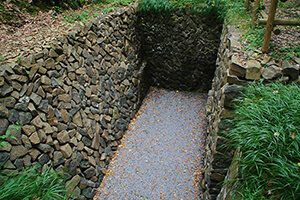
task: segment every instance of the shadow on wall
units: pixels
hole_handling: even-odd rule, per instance
[[[222,28],[222,21],[212,17],[203,16],[191,13],[188,8],[184,11],[178,11],[172,14],[152,14],[139,12],[136,26],[137,34],[141,43],[141,47],[140,52],[142,60],[146,61],[151,83],[151,85],[171,89],[190,91],[196,91],[207,92],[211,87],[211,83],[215,70],[215,66]]]

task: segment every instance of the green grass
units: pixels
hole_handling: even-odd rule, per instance
[[[252,18],[251,7],[249,12],[246,13],[245,6],[241,4],[241,6],[237,6],[231,7],[231,11],[228,13],[227,18],[230,22],[230,24],[234,24],[245,31],[243,36],[240,41],[250,44],[242,50],[252,50],[257,49],[262,47],[263,45],[265,30],[265,26],[258,26],[252,27]],[[276,59],[281,59],[285,60],[290,59],[294,60],[294,56],[299,57],[300,55],[299,51],[299,47],[296,47],[292,45],[287,44],[287,47],[277,46],[273,44],[271,39],[270,46],[271,51],[268,55]],[[299,9],[300,3],[297,4],[298,0],[289,0],[283,3],[279,1],[277,8],[277,14],[279,9],[286,11],[291,11],[295,13],[293,10]],[[291,17],[292,20],[300,20],[300,15],[299,13]],[[272,53],[272,49],[282,49],[276,52],[278,54]],[[269,10],[264,10],[267,12]],[[295,27],[298,29],[300,27]]]
[[[231,6],[236,5],[237,2],[241,2],[238,0],[184,0],[140,0],[139,3],[140,9],[142,12],[149,13],[169,13],[177,9],[191,8],[192,11],[196,13],[201,13],[207,15],[214,16],[221,19],[224,19],[228,10]]]
[[[300,108],[299,104],[300,94],[300,90],[299,86],[295,84],[287,85],[280,83],[275,83],[264,85],[261,83],[254,83],[249,85],[240,98],[236,100],[237,105],[234,111],[236,115],[233,119],[227,121],[231,126],[230,130],[226,133],[232,142],[231,146],[235,148],[239,146],[243,155],[238,159],[240,168],[238,174],[238,178],[234,181],[239,181],[238,187],[236,191],[237,196],[233,199],[300,199]]]
[[[82,12],[78,13],[74,11],[71,8],[70,12],[72,13],[67,14],[63,13],[63,16],[64,18],[67,22],[72,23],[76,21],[82,21],[84,22],[94,17],[100,16],[100,13],[94,13],[95,10],[101,12],[108,13],[113,11],[119,8],[130,5],[130,4],[134,3],[134,0],[94,0],[93,3],[85,7],[85,8]]]
[[[68,195],[66,190],[64,186],[63,178],[60,174],[55,172],[51,172],[50,167],[42,172],[40,166],[36,165],[35,167],[28,168],[23,172],[17,172],[6,174],[1,170],[0,177],[0,200],[8,200],[6,199],[15,200],[22,200],[20,199],[27,200],[35,199],[44,200],[60,200],[67,199]]]

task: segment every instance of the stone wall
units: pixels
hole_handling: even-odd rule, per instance
[[[39,53],[20,59],[19,63],[12,63],[0,66],[0,135],[11,134],[17,138],[7,138],[7,147],[0,149],[0,166],[6,171],[19,170],[24,167],[41,163],[43,168],[51,166],[55,171],[65,170],[67,189],[75,195],[84,195],[79,199],[88,199],[92,198],[104,175],[108,164],[118,146],[128,124],[135,114],[148,88],[144,70],[145,66],[139,61],[138,54],[140,45],[135,34],[136,10],[136,6],[87,22],[76,27],[73,32],[46,47]]]
[[[211,81],[214,75],[216,58],[220,40],[220,36],[222,29],[222,22],[215,18],[192,13],[188,8],[184,10],[178,11],[171,14],[160,14],[138,13],[138,19],[137,28],[141,43],[141,56],[147,63],[147,67],[149,71],[151,84],[155,86],[159,86],[164,88],[180,90],[196,90],[206,92],[211,88]]]
[[[236,160],[232,162],[232,158],[240,155],[238,150],[234,152],[226,148],[226,131],[229,128],[222,124],[222,120],[232,116],[232,112],[233,104],[231,100],[237,97],[245,85],[256,80],[261,80],[266,83],[274,81],[280,81],[289,82],[294,81],[299,82],[299,64],[294,64],[287,61],[279,62],[267,56],[260,56],[256,51],[250,51],[246,52],[242,50],[239,40],[242,34],[241,30],[236,29],[234,26],[224,25],[221,37],[221,41],[217,57],[215,75],[212,82],[212,87],[208,95],[207,108],[208,134],[206,142],[204,168],[203,178],[201,184],[204,195],[204,199],[217,199],[221,200],[230,198],[233,189],[236,185],[228,184],[224,184],[223,181],[227,181],[234,178],[238,169]]]

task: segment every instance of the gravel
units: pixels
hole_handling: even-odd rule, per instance
[[[206,94],[178,92],[161,89],[151,88],[134,120],[130,124],[115,156],[111,162],[105,177],[94,199],[96,200],[105,199],[195,199],[201,199],[201,193],[199,184],[203,167],[202,162],[205,138],[206,123],[205,118],[205,107],[207,96]]]

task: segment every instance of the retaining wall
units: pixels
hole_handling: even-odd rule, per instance
[[[266,83],[275,81],[290,82],[294,81],[299,83],[299,64],[290,63],[287,61],[280,62],[267,56],[260,56],[256,51],[250,51],[246,52],[242,50],[239,40],[242,34],[241,30],[227,24],[223,28],[220,45],[217,57],[215,74],[212,83],[212,87],[208,94],[207,109],[208,133],[206,141],[203,178],[201,184],[204,195],[204,199],[216,199],[221,200],[230,198],[232,191],[235,185],[223,183],[234,178],[238,170],[237,162],[231,158],[239,156],[239,151],[234,152],[226,147],[226,132],[229,128],[222,124],[222,120],[233,116],[232,112],[233,106],[232,99],[238,97],[244,86],[256,80],[260,80]]]
[[[50,166],[56,171],[65,170],[68,190],[75,195],[84,195],[80,199],[92,198],[96,190],[99,186],[105,173],[107,166],[119,144],[128,124],[135,114],[148,89],[143,72],[145,66],[139,61],[138,54],[140,45],[135,33],[136,6],[88,22],[84,25],[75,27],[74,31],[54,42],[40,52],[21,59],[19,63],[11,63],[0,67],[0,134],[11,134],[17,139],[7,138],[7,147],[0,150],[0,165],[7,171],[18,170],[24,167],[40,163],[44,168]]]
[[[170,14],[166,13],[158,14],[153,14],[138,12],[137,32],[141,42],[141,58],[146,61],[151,85],[171,89],[190,91],[197,90],[203,92],[207,92],[211,87],[211,81],[214,75],[216,58],[220,41],[220,36],[222,29],[222,22],[215,17],[201,15],[193,13],[187,8]]]

